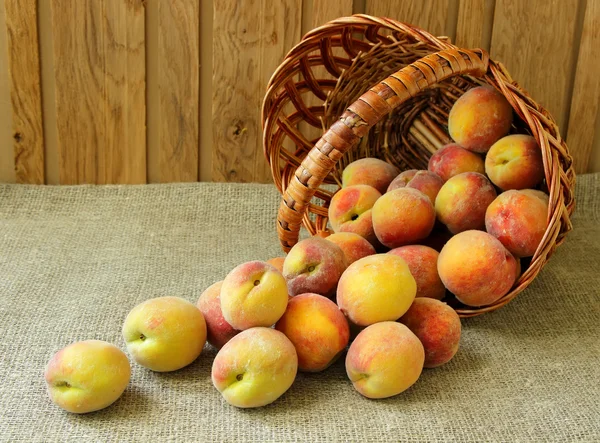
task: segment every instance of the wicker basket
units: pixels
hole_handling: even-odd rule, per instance
[[[481,84],[492,85],[505,96],[519,118],[515,118],[511,132],[531,134],[541,146],[545,173],[544,189],[549,195],[548,227],[541,243],[524,272],[510,292],[492,305],[476,309],[451,302],[461,317],[469,317],[494,310],[509,302],[533,280],[571,228],[570,217],[574,208],[573,196],[575,177],[571,157],[552,116],[532,99],[510,76],[503,65],[490,59],[485,51],[459,48],[451,44],[447,38],[433,36],[422,29],[386,18],[357,15],[334,20],[310,32],[289,53],[270,80],[262,109],[264,151],[270,165],[275,184],[283,195],[278,215],[278,232],[282,247],[286,252],[297,242],[301,224],[313,235],[327,235],[327,212],[330,199],[340,185],[340,172],[350,161],[368,156],[381,158],[401,168],[427,169],[428,157],[443,145],[451,141],[446,127],[449,110],[458,97],[471,87]]]

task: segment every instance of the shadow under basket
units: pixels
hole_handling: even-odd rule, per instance
[[[570,216],[574,209],[574,192],[575,176],[571,157],[552,116],[532,99],[513,79],[501,63],[490,60],[488,54],[481,49],[469,50],[452,45],[446,37],[436,37],[417,27],[392,20],[364,15],[355,15],[334,20],[310,32],[288,54],[271,78],[262,108],[263,138],[264,150],[276,185],[283,195],[278,214],[277,230],[282,247],[286,253],[298,240],[302,223],[312,235],[326,235],[328,206],[332,196],[340,187],[341,172],[347,164],[359,158],[378,157],[401,169],[427,169],[428,158],[445,144],[451,142],[447,128],[448,113],[454,103],[467,89],[488,83],[504,95],[514,110],[514,122],[510,133],[532,134],[541,148],[546,178],[540,188],[549,194],[549,208],[546,232],[537,250],[511,291],[492,305],[476,308],[461,305],[457,300],[447,300],[463,318],[492,311],[506,304],[531,283],[571,229]]]

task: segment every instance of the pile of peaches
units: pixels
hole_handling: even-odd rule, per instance
[[[124,321],[123,336],[132,359],[152,371],[175,371],[190,364],[202,353],[206,340],[218,350],[212,366],[212,382],[227,402],[240,408],[259,407],[273,402],[289,389],[299,371],[322,372],[346,352],[345,365],[349,380],[359,393],[372,399],[394,396],[413,386],[425,368],[434,368],[449,362],[458,351],[462,326],[456,311],[443,301],[456,299],[468,306],[479,307],[493,304],[509,292],[521,274],[520,258],[533,256],[547,230],[548,196],[542,191],[544,176],[542,153],[533,136],[511,133],[513,114],[508,101],[492,87],[474,87],[457,100],[449,115],[448,130],[455,143],[444,146],[431,157],[427,171],[401,171],[380,159],[366,158],[353,162],[343,170],[341,189],[330,199],[329,218],[334,234],[310,237],[295,244],[286,257],[243,263],[204,291],[195,305],[177,296],[150,299],[133,308]],[[50,399],[70,412],[83,413],[101,409],[113,403],[125,390],[130,378],[129,358],[117,347],[102,341],[85,341],[70,345],[52,356],[45,373]]]

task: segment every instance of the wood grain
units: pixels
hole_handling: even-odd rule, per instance
[[[366,13],[372,15],[388,17],[403,22],[415,25],[420,27],[435,35],[445,35],[454,38],[456,26],[456,15],[458,11],[458,6],[457,1],[451,0],[422,0],[418,1],[410,0],[367,0],[366,5]]]
[[[495,0],[460,0],[459,5],[457,26],[455,43],[459,46],[470,48],[482,48],[489,51],[491,38],[494,12],[495,4]]]
[[[277,2],[268,2],[261,0],[248,0],[243,2],[235,0],[214,1],[213,34],[213,87],[212,102],[213,142],[212,177],[214,181],[259,182],[271,182],[271,175],[262,151],[262,133],[260,119],[260,108],[268,80],[287,52],[300,39],[301,0],[285,0]]]
[[[75,2],[67,0],[52,0],[52,14],[56,87],[57,131],[58,130],[60,182],[64,184],[89,183],[145,183],[145,116],[144,95],[145,83],[143,9],[142,0],[91,0]]]
[[[592,158],[594,139],[600,138],[596,131],[596,123],[599,117],[600,87],[600,1],[589,0],[587,5],[585,13],[578,60],[570,111],[570,117],[568,127],[567,142],[571,153],[574,158],[576,173],[582,173],[588,172]],[[600,152],[596,152],[596,156],[600,156]]]
[[[159,113],[159,170],[161,182],[198,181],[199,134],[198,130],[199,118],[199,0],[178,0],[164,1],[158,2],[158,61]]]
[[[11,108],[10,89],[8,75],[8,57],[6,28],[4,2],[0,0],[0,183],[14,183],[16,179],[14,164],[14,153],[12,141],[12,123]]]
[[[41,184],[45,183],[44,164],[44,143],[40,80],[40,64],[38,44],[36,0],[6,0],[5,5],[7,40],[9,68],[9,77],[11,93],[13,132],[12,133],[15,161],[16,182],[20,183]]]
[[[565,129],[570,97],[570,90],[574,69],[574,62],[576,55],[573,50],[577,15],[578,0],[530,0],[525,2],[518,0],[497,0],[495,10],[491,47],[491,57],[504,63],[513,78],[528,91],[535,101],[545,107],[555,117],[563,135]]]

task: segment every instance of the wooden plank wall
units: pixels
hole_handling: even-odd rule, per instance
[[[354,13],[381,15],[418,25],[434,33],[448,36],[459,45],[489,49],[492,58],[503,62],[516,80],[555,116],[574,156],[577,172],[600,171],[600,0],[243,0],[0,0],[0,182],[63,184],[94,183],[148,183],[182,181],[270,182],[270,173],[261,149],[260,107],[266,83],[289,49],[309,30],[333,18]]]

